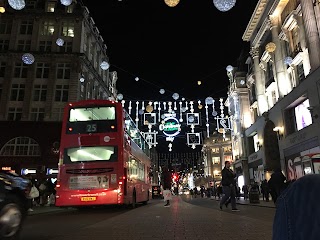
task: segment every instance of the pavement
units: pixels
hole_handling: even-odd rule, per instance
[[[35,207],[34,207],[32,212],[28,212],[28,215],[35,215],[40,214],[53,213],[61,211],[65,211],[67,209],[71,210],[74,208],[62,208],[54,206],[37,206]],[[275,206],[272,200],[271,200],[268,202],[264,201],[261,197],[259,203],[250,203],[249,199],[245,200],[244,200],[242,196],[239,200],[237,198],[237,204],[242,205],[247,205],[255,207],[262,207],[271,208],[275,208]],[[208,198],[206,199],[211,200],[220,201],[220,199],[216,198],[217,199],[212,198]],[[198,198],[200,198],[199,195]]]

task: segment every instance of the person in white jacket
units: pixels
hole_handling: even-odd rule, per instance
[[[28,198],[29,200],[29,207],[28,211],[31,212],[33,211],[34,199],[38,197],[39,197],[39,191],[35,185],[36,184],[32,183],[32,186],[30,190]]]

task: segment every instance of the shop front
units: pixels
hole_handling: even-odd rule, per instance
[[[264,168],[263,163],[262,155],[262,151],[259,151],[249,155],[248,160],[248,164],[249,176],[250,184],[256,183],[260,184],[265,178]]]
[[[287,176],[287,180],[292,180],[297,179],[305,175],[310,174],[320,174],[320,149],[318,141],[318,138],[314,138],[300,143],[284,150],[285,161]]]

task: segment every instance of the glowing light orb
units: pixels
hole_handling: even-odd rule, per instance
[[[270,53],[274,52],[276,48],[276,47],[275,43],[271,42],[270,42],[265,46],[265,50]]]
[[[197,81],[197,84],[200,85],[201,85],[202,82],[201,81]]]
[[[173,7],[177,6],[180,1],[181,0],[164,0],[167,6],[172,7]]]
[[[140,80],[139,77],[135,77],[135,81],[139,81]]]
[[[291,65],[293,60],[292,57],[288,56],[289,57],[285,57],[284,62],[286,65]]]
[[[172,96],[174,100],[180,99],[179,98],[179,94],[178,93],[174,93]]]
[[[72,1],[73,0],[60,0],[61,4],[65,6],[67,6],[71,5]]]
[[[228,11],[234,7],[236,3],[236,0],[213,0],[214,5],[219,11],[224,12]]]
[[[123,98],[123,94],[119,93],[117,96],[117,99],[121,101]]]
[[[234,66],[228,65],[226,68],[226,69],[228,72],[232,72],[234,68],[232,67]]]
[[[4,13],[5,12],[5,8],[4,7],[0,7],[0,13]]]
[[[187,108],[186,107],[182,107],[181,110],[182,112],[186,112],[187,110]]]
[[[63,46],[64,44],[64,40],[60,38],[59,37],[56,41],[56,44],[59,46]]]
[[[212,97],[208,97],[205,99],[205,103],[209,105],[214,104],[214,99]]]
[[[159,90],[160,94],[164,94],[165,92],[165,90],[163,89],[161,89]]]
[[[100,65],[100,66],[102,70],[108,70],[110,66],[108,62],[104,61],[102,61]]]
[[[204,106],[200,104],[199,106],[198,104],[198,109],[202,109],[203,107]]]
[[[79,80],[82,84],[85,80],[84,76],[81,76]]]
[[[188,122],[192,123],[193,121],[194,123],[195,118],[194,120],[194,116],[189,116],[188,118]]]
[[[146,108],[146,110],[149,114],[150,113],[153,111],[153,107],[150,105],[149,104]]]
[[[9,5],[14,9],[17,10],[22,10],[25,6],[25,1],[23,0],[8,0]]]
[[[35,60],[34,56],[30,53],[26,53],[22,55],[22,60],[25,64],[29,65],[33,64]]]

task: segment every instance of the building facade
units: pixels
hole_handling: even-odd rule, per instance
[[[215,133],[210,137],[205,139],[202,151],[203,155],[204,165],[204,175],[206,186],[212,185],[216,184],[216,185],[220,184],[221,180],[221,172],[225,165],[225,161],[230,161],[234,167],[234,162],[232,152],[232,143],[230,138],[230,134],[226,134],[225,138],[220,133]]]
[[[250,44],[250,56],[246,61],[248,71],[244,79],[246,88],[240,89],[230,85],[228,104],[239,106],[232,113],[233,123],[240,126],[241,132],[234,130],[233,135],[233,145],[235,153],[242,153],[243,164],[246,160],[248,177],[247,181],[260,183],[264,179],[269,179],[271,173],[277,168],[281,168],[288,180],[296,179],[306,174],[313,173],[319,173],[320,132],[319,127],[320,101],[319,97],[320,83],[320,6],[319,1],[290,0],[286,1],[274,1],[260,0],[258,3],[243,35],[242,39]],[[237,144],[238,136],[244,137],[243,144]],[[235,67],[233,74],[238,70]]]
[[[46,175],[48,169],[57,169],[59,143],[63,110],[66,103],[83,99],[115,99],[117,94],[116,86],[117,72],[109,72],[109,60],[106,52],[107,48],[88,10],[81,2],[74,0],[70,6],[63,6],[59,0],[30,0],[22,10],[14,10],[9,5],[5,5],[6,11],[1,15],[0,22],[0,125],[2,129],[2,134],[0,142],[0,162],[1,168],[14,170],[20,173],[22,169],[28,169],[41,175]],[[104,69],[100,66],[102,62],[108,64]],[[27,59],[21,59],[29,53]]]

